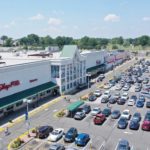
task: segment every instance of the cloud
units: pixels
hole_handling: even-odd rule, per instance
[[[142,20],[145,21],[150,21],[150,17],[143,17]]]
[[[48,24],[52,26],[58,26],[62,24],[62,23],[61,19],[57,18],[49,18]]]
[[[75,25],[73,27],[74,30],[79,30],[79,26]]]
[[[3,28],[8,29],[16,25],[15,21],[11,21],[10,23],[4,25]]]
[[[120,17],[118,15],[114,14],[108,14],[108,15],[104,17],[104,21],[109,22],[116,22],[120,21]]]
[[[44,20],[46,18],[41,14],[40,13],[36,15],[29,18],[29,19],[33,21],[37,21]]]

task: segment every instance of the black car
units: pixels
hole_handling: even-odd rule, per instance
[[[37,130],[37,136],[42,139],[45,138],[46,138],[50,135],[48,134],[53,131],[53,127],[49,126],[40,126]]]
[[[82,107],[82,111],[84,111],[87,115],[91,110],[91,106],[89,105],[85,105]]]
[[[137,99],[137,96],[136,95],[132,95],[130,99],[134,99],[135,103]]]
[[[127,127],[128,123],[127,119],[123,117],[121,117],[118,122],[118,126],[116,126],[120,129],[125,129]]]
[[[146,103],[146,107],[149,108],[150,108],[150,101],[147,101]]]
[[[89,101],[95,101],[97,99],[96,95],[90,95],[89,97]]]
[[[74,142],[76,137],[77,137],[78,133],[77,129],[73,127],[71,128],[67,131],[67,132],[64,137],[64,141],[67,142]]]
[[[111,114],[111,118],[114,119],[118,119],[119,118],[121,114],[119,110],[114,110]]]
[[[141,114],[139,112],[135,112],[137,113],[134,113],[132,119],[134,119],[135,121],[135,119],[139,121],[141,121]]]
[[[111,104],[115,104],[117,100],[116,99],[115,97],[110,97],[109,102]]]
[[[102,112],[102,114],[106,116],[107,118],[111,113],[111,109],[109,108],[105,108]]]
[[[118,105],[124,105],[126,101],[126,100],[121,98],[121,100],[120,98],[117,102]]]
[[[129,128],[133,130],[138,130],[140,125],[139,121],[137,119],[133,119],[130,121]]]

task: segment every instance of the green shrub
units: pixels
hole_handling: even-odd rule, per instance
[[[12,148],[16,148],[20,147],[23,142],[23,140],[22,142],[20,138],[18,138],[15,140],[14,141],[11,145]]]

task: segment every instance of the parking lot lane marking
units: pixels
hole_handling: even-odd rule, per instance
[[[100,150],[104,150],[105,146],[105,141],[103,141],[99,149]]]
[[[46,142],[44,141],[40,141],[42,142],[33,149],[33,150],[37,150],[37,148],[38,148],[44,143]]]
[[[118,144],[118,142],[115,148],[115,150],[117,150]]]
[[[126,131],[123,133],[128,134],[134,134],[132,132],[128,132]]]

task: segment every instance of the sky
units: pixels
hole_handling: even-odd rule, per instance
[[[15,39],[34,33],[40,36],[44,36],[49,35],[54,38],[58,36],[67,36],[76,38],[80,38],[84,36],[97,37],[109,38],[121,36],[125,38],[131,37],[132,38],[137,37],[143,35],[150,35],[150,0],[0,0],[0,36],[5,35],[9,36]]]

